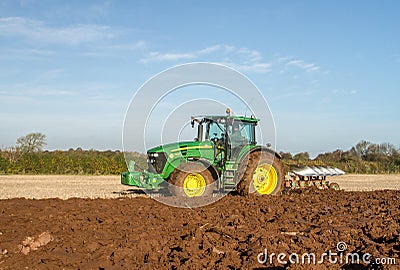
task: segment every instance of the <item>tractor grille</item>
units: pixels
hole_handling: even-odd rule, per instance
[[[161,153],[148,153],[148,159],[147,157],[148,165],[148,170],[153,173],[158,173],[158,174],[162,173],[163,170],[167,160],[166,154],[163,152],[159,152]]]

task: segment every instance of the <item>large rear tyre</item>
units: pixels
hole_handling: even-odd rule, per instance
[[[210,171],[209,171],[205,165],[199,162],[187,162],[179,165],[170,176],[169,187],[169,191],[172,196],[176,196],[184,198],[198,197],[202,197],[211,196],[213,191],[215,187],[215,182]]]
[[[260,195],[273,195],[280,194],[283,189],[284,177],[283,166],[279,158],[275,157],[272,153],[258,151],[250,153],[249,157],[242,162],[239,167],[238,176],[241,178],[238,183],[236,189],[237,192],[242,195],[246,195],[250,193],[254,193]]]

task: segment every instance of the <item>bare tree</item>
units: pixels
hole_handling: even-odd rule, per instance
[[[44,145],[46,145],[46,135],[45,135],[41,133],[30,133],[25,136],[18,138],[16,142],[18,148],[19,148],[21,152],[29,152],[27,153],[43,151],[42,150]]]
[[[364,159],[368,152],[368,149],[371,144],[370,142],[363,140],[362,140],[355,146],[355,150],[356,150],[358,156]]]
[[[10,147],[5,149],[0,152],[1,156],[9,160],[9,162],[13,164],[14,163],[20,158],[21,154],[19,150],[15,147]]]
[[[396,147],[393,144],[389,143],[384,143],[380,144],[380,149],[381,153],[387,156],[394,156],[396,151]]]

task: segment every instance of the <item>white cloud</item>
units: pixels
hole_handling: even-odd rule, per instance
[[[200,55],[213,53],[217,51],[221,50],[222,45],[215,45],[208,47],[204,49],[199,50],[196,52]]]
[[[316,71],[320,69],[320,67],[312,63],[306,63],[305,61],[301,60],[292,60],[288,62],[287,61],[286,66],[292,66],[300,68],[308,72]]]
[[[279,57],[278,60],[278,62],[283,63],[281,62],[286,62],[293,58],[292,56],[282,56],[284,57]]]
[[[78,45],[87,43],[91,43],[102,40],[110,39],[114,38],[120,34],[119,32],[112,29],[109,26],[92,24],[81,24],[64,27],[52,27],[48,26],[41,21],[19,17],[7,17],[5,18],[0,18],[0,36],[19,36],[30,40],[48,43],[52,43],[72,45]]]
[[[117,50],[132,50],[145,49],[147,46],[146,42],[142,40],[138,40],[138,41],[131,43],[124,44],[112,45],[107,47],[108,49]]]
[[[196,54],[201,55],[205,55],[214,53],[218,52],[224,54],[228,54],[239,50],[233,46],[229,45],[219,44],[215,45],[213,45],[200,50],[196,51]]]
[[[242,47],[238,48],[230,45],[218,44],[201,49],[193,51],[176,53],[178,52],[171,53],[167,52],[163,53],[159,52],[151,52],[139,60],[140,63],[158,62],[167,61],[197,60],[200,61],[211,61],[229,66],[244,72],[252,72],[265,73],[270,71],[271,65],[270,63],[263,62],[263,58],[261,53],[257,51]]]
[[[167,61],[175,61],[193,59],[197,57],[196,54],[192,53],[166,53],[154,52],[150,52],[147,56],[139,60],[140,63],[156,62]]]
[[[247,48],[239,48],[237,52],[239,52],[237,53],[243,55],[248,58],[247,59],[246,62],[258,62],[262,60],[262,58],[261,53],[255,50],[250,50]]]
[[[233,68],[239,71],[244,72],[264,73],[270,72],[271,70],[272,65],[268,63],[257,63],[243,64],[239,64],[227,62],[228,63],[220,63]]]

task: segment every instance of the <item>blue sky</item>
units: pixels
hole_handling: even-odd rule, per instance
[[[389,142],[400,146],[399,96],[400,83],[400,3],[396,1],[255,1],[132,1],[0,1],[0,126],[0,148],[14,145],[17,138],[30,132],[42,132],[48,136],[48,149],[88,148],[103,149],[122,149],[122,128],[125,112],[134,93],[147,79],[169,67],[188,62],[207,61],[225,64],[242,72],[257,85],[267,100],[275,120],[278,150],[294,152],[307,151],[313,154],[338,149],[347,149],[362,139],[378,142]]]

